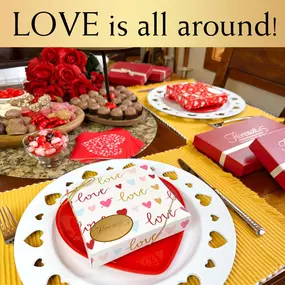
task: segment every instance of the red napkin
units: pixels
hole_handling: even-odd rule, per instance
[[[117,128],[108,131],[102,132],[85,132],[80,134],[76,139],[76,145],[74,148],[70,158],[72,160],[77,160],[86,163],[107,159],[111,159],[128,158],[133,156],[138,153],[144,144],[142,141],[132,136],[127,130]]]

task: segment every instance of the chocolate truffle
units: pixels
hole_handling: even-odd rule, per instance
[[[37,131],[37,127],[35,125],[31,124],[30,124],[26,126],[28,130],[28,133],[36,132]]]
[[[111,112],[110,114],[112,119],[115,120],[123,120],[124,116],[123,112],[121,108],[114,108]]]
[[[90,98],[90,100],[89,98],[87,102],[89,106],[91,104],[93,103],[97,103],[97,100],[94,98]]]
[[[125,88],[127,87],[120,85],[115,88],[121,92],[122,92],[127,89]]]
[[[77,105],[82,102],[81,101],[79,98],[75,97],[76,98],[72,98],[70,101],[70,104],[78,106]]]
[[[123,93],[127,95],[128,96],[134,95],[133,94],[133,92],[127,89],[126,90],[125,89]]]
[[[8,124],[7,128],[6,126],[6,131],[8,135],[21,135],[26,134],[28,130],[27,127],[23,124]]]
[[[6,134],[6,129],[4,124],[0,123],[0,135],[2,135]]]
[[[77,106],[83,110],[85,111],[86,109],[87,111],[88,105],[87,101],[81,101]]]
[[[122,101],[126,99],[127,98],[126,94],[122,93],[120,93],[117,97],[121,99]]]
[[[89,95],[90,98],[94,98],[98,95],[100,94],[96,91],[92,90],[91,90],[88,95]]]
[[[116,97],[121,94],[119,90],[114,90],[113,93],[114,93]]]
[[[102,97],[97,99],[96,99],[98,103],[102,106],[104,106],[108,101],[108,100]]]
[[[91,103],[93,104],[89,104],[88,109],[89,113],[93,115],[96,115],[100,107],[100,104],[98,103]]]
[[[87,94],[83,94],[79,96],[80,100],[84,102],[84,101],[88,101],[90,98]]]
[[[122,109],[122,111],[124,111],[129,107],[126,105],[121,105],[118,107]]]
[[[111,101],[118,106],[122,103],[122,100],[119,98],[115,98]]]
[[[109,89],[110,92],[114,92],[115,88],[112,86],[110,86]]]
[[[110,115],[110,109],[102,106],[98,109],[98,117],[106,119],[109,119]]]
[[[137,113],[135,108],[133,107],[129,107],[125,110],[124,114],[125,112],[125,118],[128,120],[133,119],[137,117]]]
[[[127,97],[127,99],[133,101],[131,102],[136,102],[138,100],[137,96],[133,94],[133,95]]]
[[[8,110],[5,114],[5,118],[6,118],[8,119],[21,117],[21,112],[19,110],[15,109],[12,109]]]
[[[29,125],[30,124],[32,119],[30,118],[32,117],[22,117],[22,119],[25,125]]]
[[[126,99],[126,101],[125,99],[122,103],[122,105],[132,106],[132,102],[131,101]]]
[[[103,96],[107,94],[106,91],[106,89],[102,88],[99,90],[99,94]]]
[[[136,110],[138,115],[141,115],[143,111],[143,107],[139,102],[135,102],[134,104],[133,102],[132,108],[133,106]]]

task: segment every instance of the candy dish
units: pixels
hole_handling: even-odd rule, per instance
[[[225,205],[216,193],[198,178],[180,169],[170,165],[153,161],[134,159],[119,159],[90,164],[66,174],[54,181],[42,190],[34,199],[23,214],[16,233],[14,248],[15,261],[18,273],[23,285],[46,285],[50,277],[54,275],[60,275],[62,283],[66,283],[74,285],[108,285],[112,284],[121,285],[131,284],[142,285],[176,285],[187,282],[187,277],[191,275],[197,276],[201,285],[213,285],[213,279],[216,285],[224,284],[230,273],[234,261],[236,249],[236,235],[232,219]],[[156,175],[165,179],[178,189],[185,203],[185,207],[191,214],[192,218],[188,228],[184,233],[180,246],[170,267],[162,273],[157,275],[136,274],[115,269],[105,266],[92,269],[88,260],[69,247],[63,240],[58,232],[55,221],[57,211],[62,201],[58,198],[53,205],[47,205],[45,197],[57,193],[62,196],[66,194],[66,184],[72,182],[79,181],[86,172],[92,171],[102,175],[111,167],[115,170],[120,170],[131,163],[138,166],[146,165],[153,169]],[[25,242],[26,238],[35,231],[39,231],[43,233],[41,237],[42,245],[38,247],[32,247]],[[219,240],[223,237],[226,243],[212,245],[213,233],[219,233]],[[204,195],[211,198],[211,202],[207,206],[200,204],[199,195]],[[170,172],[175,172],[178,179],[170,179],[166,174]],[[43,267],[34,266],[36,260],[42,259]],[[215,266],[210,268],[206,266],[211,260]],[[36,217],[42,213],[42,217],[39,221]]]
[[[69,153],[67,146],[68,144],[68,134],[59,130],[45,129],[47,130],[41,130],[30,134],[24,137],[23,141],[22,141],[24,148],[28,155],[37,160],[41,166],[48,167],[57,167],[61,162]]]

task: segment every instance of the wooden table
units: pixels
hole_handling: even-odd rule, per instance
[[[268,203],[281,212],[285,215],[285,193],[270,175],[264,170],[261,170],[255,172],[240,179],[243,183],[253,191],[257,193],[260,197],[264,198]],[[157,120],[158,126],[158,131],[156,137],[149,147],[142,152],[138,157],[149,155],[180,147],[185,145],[186,141],[180,136],[171,129],[164,124]],[[44,180],[34,179],[17,178],[0,175],[0,192],[20,187],[39,182]],[[271,280],[265,283],[267,285],[285,285],[285,272],[280,274]],[[240,284],[243,285],[250,285],[248,284]]]

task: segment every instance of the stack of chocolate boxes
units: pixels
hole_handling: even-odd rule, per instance
[[[256,171],[264,166],[282,187],[285,190],[285,126],[282,124],[262,116],[258,116],[241,122],[225,126],[225,127],[206,132],[195,136],[194,141],[195,147],[223,167],[237,176],[242,176]]]

